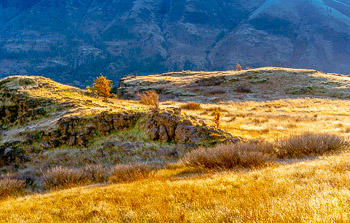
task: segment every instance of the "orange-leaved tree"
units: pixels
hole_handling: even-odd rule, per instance
[[[93,86],[96,91],[107,100],[107,98],[111,96],[111,94],[110,92],[113,85],[113,83],[112,81],[107,79],[101,74],[94,82]]]

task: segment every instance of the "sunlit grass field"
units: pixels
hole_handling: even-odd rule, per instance
[[[163,170],[151,179],[143,180],[130,183],[110,185],[109,186],[99,185],[64,190],[41,195],[36,195],[4,201],[0,203],[0,222],[345,222],[350,221],[350,177],[349,150],[339,154],[302,161],[292,161],[261,169],[248,171],[226,172],[193,174],[187,178],[180,177],[183,170]]]

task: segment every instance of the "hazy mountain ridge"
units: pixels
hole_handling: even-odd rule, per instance
[[[27,1],[15,0],[11,1],[0,0],[0,76],[19,74],[28,74],[45,75],[61,82],[84,86],[91,83],[92,79],[101,72],[116,80],[128,73],[138,74],[157,73],[178,70],[221,70],[234,69],[236,62],[249,67],[272,66],[281,66],[319,69],[328,72],[350,73],[350,3],[344,0],[305,0],[289,1],[285,0],[249,1],[210,0],[205,2],[184,0],[141,0],[133,1],[125,0],[91,1],[83,0],[69,1],[51,0],[45,1],[33,0]]]

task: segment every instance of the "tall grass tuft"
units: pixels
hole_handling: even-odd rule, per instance
[[[274,156],[270,154],[264,152],[262,147],[257,144],[249,143],[238,143],[234,144],[221,144],[214,148],[201,148],[192,151],[186,154],[181,160],[184,165],[192,167],[213,168],[221,168],[225,169],[238,168],[253,168],[262,166],[266,166],[266,165],[274,160]]]
[[[202,108],[200,104],[193,102],[189,102],[185,104],[180,107],[181,109],[190,110],[201,110]]]
[[[19,180],[6,178],[0,180],[0,200],[3,199],[5,199],[11,196],[16,196],[23,195],[24,193],[25,186],[25,182],[21,180]]]
[[[140,103],[143,104],[147,105],[152,106],[154,110],[159,110],[159,95],[153,90],[151,91],[147,91],[141,94],[138,92],[136,92],[140,99]]]
[[[145,164],[135,163],[137,164],[120,164],[115,166],[110,175],[109,180],[110,183],[126,182],[131,181],[143,179],[150,177],[154,172],[154,168],[151,167]]]
[[[277,156],[280,158],[301,158],[310,156],[321,155],[333,151],[335,151],[347,148],[349,144],[345,140],[343,137],[335,135],[329,134],[324,134],[304,133],[304,134],[292,136],[286,139],[279,140],[276,142],[276,146],[278,149]]]
[[[43,184],[46,189],[51,189],[66,188],[76,186],[82,184],[86,179],[83,174],[83,171],[78,169],[72,169],[58,166],[48,170],[43,176]]]
[[[322,134],[304,133],[304,134],[292,136],[289,138],[275,141],[274,143],[270,143],[262,141],[249,141],[244,143],[228,144],[223,144],[219,145],[214,148],[199,148],[188,153],[182,158],[181,162],[186,166],[195,167],[232,169],[233,168],[253,168],[267,165],[269,163],[273,163],[279,159],[298,158],[302,158],[325,154],[334,151],[336,151],[348,148],[349,144],[344,138],[336,135],[326,134]]]

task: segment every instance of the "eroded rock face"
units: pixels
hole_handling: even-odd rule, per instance
[[[111,114],[107,112],[104,112],[100,114],[92,117],[66,117],[59,120],[57,126],[57,130],[48,133],[42,132],[39,133],[42,139],[43,140],[51,145],[51,147],[56,147],[59,145],[66,144],[70,146],[86,146],[87,142],[94,137],[99,135],[103,136],[107,136],[113,131],[117,130],[121,130],[129,128],[140,118],[140,113],[125,112],[121,113],[117,113]]]
[[[236,142],[240,140],[234,137],[229,134],[217,129],[211,128],[204,126],[194,126],[191,121],[180,116],[177,111],[159,111],[161,112],[138,113],[134,112],[112,113],[104,112],[98,115],[91,117],[66,117],[58,121],[57,130],[46,133],[44,132],[40,132],[40,137],[43,141],[41,144],[43,148],[53,148],[63,144],[66,144],[70,146],[86,146],[89,140],[96,136],[107,136],[113,131],[118,130],[122,130],[130,128],[138,122],[140,123],[136,126],[143,129],[149,133],[151,140],[165,142],[192,143],[197,144],[203,142],[212,142],[229,141]]]
[[[26,154],[26,153],[21,146],[21,142],[16,141],[14,142],[9,142],[2,145],[0,145],[0,167],[11,164],[19,164],[30,160],[30,159]]]
[[[47,110],[43,107],[52,103],[50,100],[30,99],[23,95],[18,94],[6,93],[0,93],[0,129],[3,128],[8,127],[14,124],[22,124],[29,120],[38,118],[43,116],[47,114]]]
[[[194,126],[191,121],[187,119],[183,119],[173,111],[162,111],[148,114],[147,119],[143,126],[145,129],[151,136],[151,140],[159,141],[163,142],[172,141],[180,143],[196,143],[212,141],[227,141],[238,142],[240,138],[236,138],[229,134],[221,130],[207,127],[208,126]]]

